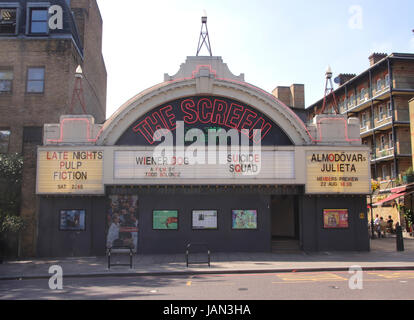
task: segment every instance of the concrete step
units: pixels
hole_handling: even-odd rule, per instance
[[[298,240],[273,240],[272,243],[272,252],[285,251],[300,251],[299,242]]]

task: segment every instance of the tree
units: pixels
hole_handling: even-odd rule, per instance
[[[19,216],[21,203],[21,188],[22,180],[23,160],[22,156],[15,154],[0,154],[0,247],[4,251],[0,253],[0,261],[2,255],[6,254],[5,250],[9,245],[8,236],[11,234],[20,232],[24,227],[24,220]]]

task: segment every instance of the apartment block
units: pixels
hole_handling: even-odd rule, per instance
[[[51,0],[47,2],[32,0],[8,1],[0,0],[0,153],[18,153],[24,156],[24,165],[21,216],[26,220],[27,226],[20,239],[20,255],[25,256],[34,256],[36,247],[37,209],[37,199],[35,195],[36,165],[36,149],[43,141],[43,124],[58,122],[62,114],[92,114],[100,124],[106,120],[106,97],[107,75],[102,53],[102,20],[96,0]],[[83,69],[82,91],[85,101],[85,111],[78,99],[72,100],[75,83],[75,72],[79,64]],[[56,23],[56,28],[51,28],[50,18]],[[59,7],[62,15],[60,20]]]
[[[405,171],[412,166],[412,154],[410,124],[409,102],[414,96],[414,54],[400,53],[385,54],[375,53],[369,57],[370,68],[359,74],[341,74],[335,79],[339,86],[334,92],[336,97],[340,114],[360,119],[360,132],[363,143],[371,148],[371,176],[380,186],[378,199],[385,197],[394,188],[403,184]],[[307,117],[309,121],[322,110],[323,98],[307,108]],[[334,113],[332,94],[327,99],[327,108],[325,112]]]

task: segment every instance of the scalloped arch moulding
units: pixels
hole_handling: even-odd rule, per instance
[[[312,142],[311,138],[307,131],[305,124],[286,106],[269,94],[246,84],[238,83],[227,80],[218,80],[211,77],[201,77],[192,79],[179,81],[171,81],[155,87],[151,90],[138,95],[122,106],[114,116],[109,119],[104,125],[102,133],[97,141],[97,145],[114,145],[124,132],[137,120],[153,109],[167,102],[182,98],[199,95],[209,95],[229,98],[251,106],[267,116],[284,131],[295,145],[306,145]]]

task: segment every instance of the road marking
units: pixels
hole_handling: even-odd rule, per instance
[[[215,283],[201,282],[197,282],[193,283],[192,281],[188,281],[186,284],[186,286],[232,286],[236,284],[234,283],[226,282],[222,283],[222,282]]]
[[[369,273],[367,274],[374,275],[387,279],[414,279],[414,272],[389,272],[387,273]]]
[[[335,274],[330,273],[324,274],[300,274],[294,273],[296,274],[281,274],[276,276],[279,278],[287,282],[298,281],[308,282],[329,281],[348,281],[348,279]]]

